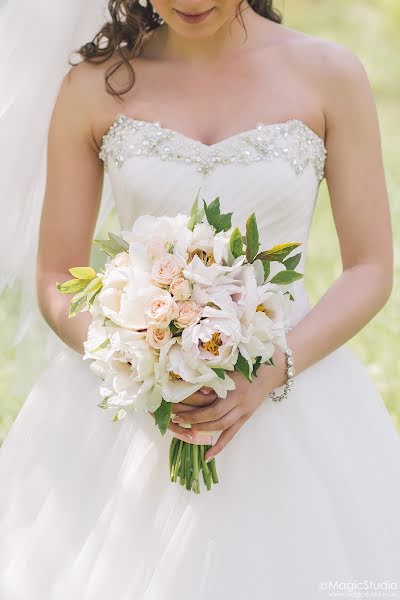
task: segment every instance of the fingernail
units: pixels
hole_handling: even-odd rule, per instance
[[[186,421],[180,417],[177,416],[172,419],[172,421],[175,423],[183,423]]]
[[[190,438],[188,439],[193,439],[193,436],[190,434],[186,434],[186,437]]]
[[[207,458],[205,462],[207,463],[212,460],[213,456],[211,456]]]

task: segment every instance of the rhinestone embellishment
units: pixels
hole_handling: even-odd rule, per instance
[[[127,159],[133,156],[157,156],[164,161],[181,161],[195,166],[197,171],[205,175],[209,174],[219,165],[236,163],[247,164],[264,160],[272,160],[280,158],[290,163],[296,174],[301,174],[309,164],[313,165],[318,182],[323,179],[327,151],[322,139],[301,120],[291,119],[283,123],[269,124],[257,123],[253,130],[242,132],[211,145],[207,145],[178,132],[161,126],[159,122],[143,121],[120,114],[102,139],[99,156],[104,162],[105,170],[109,169],[106,157],[110,156],[116,166],[121,167]]]

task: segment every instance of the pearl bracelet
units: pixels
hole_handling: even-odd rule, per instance
[[[287,364],[286,369],[286,373],[287,379],[284,388],[283,392],[278,397],[273,390],[269,395],[272,401],[280,401],[286,398],[290,389],[293,384],[293,377],[295,373],[293,355],[292,350],[288,348],[285,350]]]

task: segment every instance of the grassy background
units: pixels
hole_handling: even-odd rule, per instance
[[[392,212],[392,219],[395,238],[395,287],[391,298],[382,311],[348,343],[367,365],[393,419],[400,431],[400,390],[396,350],[398,349],[400,328],[399,307],[394,299],[399,298],[400,245],[399,240],[400,208],[400,173],[397,167],[398,157],[400,78],[400,35],[400,2],[396,0],[334,0],[285,0],[277,4],[283,11],[285,25],[346,45],[353,50],[361,59],[366,68],[375,94],[380,121],[385,165]],[[306,284],[314,303],[340,273],[341,266],[339,249],[325,182],[321,186],[311,231],[306,272]],[[11,388],[10,383],[15,372],[15,354],[11,351],[0,354],[0,445],[25,399],[25,392]],[[0,328],[3,337],[6,328],[12,328],[14,299],[9,297],[0,302]],[[35,358],[35,343],[33,334],[30,361]]]

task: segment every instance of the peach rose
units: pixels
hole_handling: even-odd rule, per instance
[[[149,345],[154,348],[158,349],[172,338],[172,333],[169,327],[163,328],[165,327],[151,326],[147,330],[146,335],[146,339]]]
[[[175,321],[176,326],[182,328],[195,324],[198,320],[202,311],[202,307],[192,301],[186,301],[178,303],[178,315]]]
[[[155,296],[148,305],[145,311],[150,326],[153,325],[159,327],[167,327],[171,320],[178,316],[178,310],[176,302],[168,292],[163,293],[160,289],[160,294]]]
[[[190,297],[191,293],[191,285],[189,281],[182,277],[177,277],[171,282],[170,287],[170,291],[176,300],[182,301],[186,300]]]
[[[182,260],[176,256],[168,253],[157,258],[154,262],[152,268],[152,279],[155,284],[163,286],[167,286],[171,284],[172,280],[179,276],[183,267]]]

